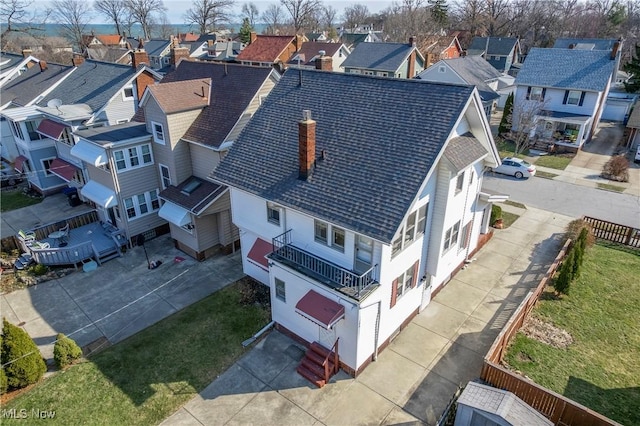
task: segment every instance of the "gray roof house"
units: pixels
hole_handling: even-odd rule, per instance
[[[358,44],[344,61],[342,65],[346,73],[350,73],[388,77],[405,78],[413,78],[424,69],[425,63],[425,59],[416,47],[415,39],[411,36],[408,43],[379,43],[375,42]]]
[[[294,334],[314,348],[337,351],[340,366],[352,374],[358,374],[399,328],[420,309],[424,292],[437,291],[467,255],[478,249],[478,240],[491,207],[491,199],[478,195],[484,167],[500,162],[476,88],[470,86],[301,69],[288,69],[240,135],[226,157],[210,177],[230,187],[234,224],[239,228],[244,272],[271,288],[272,316],[278,327]],[[297,371],[320,387],[329,377],[319,377],[307,368],[314,363],[305,357]]]
[[[575,150],[592,136],[600,120],[609,89],[615,80],[616,66],[619,56],[617,49],[610,51],[554,48],[550,49],[532,48],[515,81],[516,89],[514,104],[513,130],[520,130],[528,132],[534,144],[539,139],[541,146],[558,145],[569,150]]]
[[[467,50],[467,55],[475,56],[480,55],[495,68],[499,71],[506,74],[510,72],[512,66],[519,63],[521,53],[519,39],[511,37],[474,37],[471,42]]]
[[[498,79],[503,75],[480,56],[466,56],[458,58],[440,60],[419,74],[416,78],[427,81],[468,84],[476,86],[481,97],[485,111],[489,118],[494,104],[500,96],[496,91],[498,87]]]
[[[585,38],[557,38],[552,48],[569,49],[598,50],[603,50],[610,51],[618,40],[616,39],[607,39]]]

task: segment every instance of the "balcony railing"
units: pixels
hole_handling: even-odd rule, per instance
[[[291,229],[272,239],[274,250],[271,255],[272,259],[295,269],[314,279],[340,291],[358,300],[362,299],[374,289],[378,284],[375,277],[377,264],[361,274],[344,268],[310,253],[293,245],[291,241]]]

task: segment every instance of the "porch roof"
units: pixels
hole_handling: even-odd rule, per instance
[[[264,269],[268,271],[268,260],[265,256],[273,252],[273,246],[271,242],[268,242],[260,238],[257,238],[250,250],[248,254],[248,260]]]
[[[546,110],[542,110],[538,117],[545,119],[549,119],[552,121],[564,121],[568,119],[574,122],[587,123],[592,117],[588,115],[583,115],[566,112],[554,111]]]
[[[61,136],[65,128],[70,128],[66,125],[49,119],[43,119],[40,123],[37,129],[37,132],[45,136],[55,140],[58,140]]]
[[[96,181],[91,180],[82,187],[80,191],[81,195],[89,199],[99,205],[105,208],[115,207],[118,203],[116,195],[114,191],[96,182]]]
[[[313,290],[309,290],[298,302],[295,308],[296,312],[313,322],[325,328],[330,329],[340,320],[345,317],[345,310],[344,306],[318,293]]]
[[[20,155],[14,159],[14,169],[20,173],[23,173],[24,167],[25,162],[28,161],[28,158],[22,155]]]
[[[72,155],[87,163],[97,167],[104,165],[108,163],[108,160],[105,149],[86,141],[81,140],[73,146],[71,150],[71,155]]]
[[[185,226],[191,222],[189,211],[167,200],[162,206],[158,212],[158,215],[162,218],[178,226]]]
[[[68,182],[72,180],[76,172],[80,169],[72,164],[66,161],[59,158],[55,158],[52,162],[49,170],[64,180]]]

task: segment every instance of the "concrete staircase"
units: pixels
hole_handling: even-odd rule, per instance
[[[328,383],[331,377],[339,371],[339,363],[337,354],[334,351],[327,349],[316,342],[312,342],[296,370],[297,372],[319,388],[321,388]],[[337,350],[337,340],[334,348]]]

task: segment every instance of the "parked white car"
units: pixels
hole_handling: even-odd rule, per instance
[[[640,163],[640,145],[638,145],[635,155],[634,159],[634,163]]]
[[[536,172],[535,166],[521,159],[513,157],[507,157],[502,159],[502,163],[500,166],[493,168],[494,172],[513,176],[519,179],[533,177]]]

